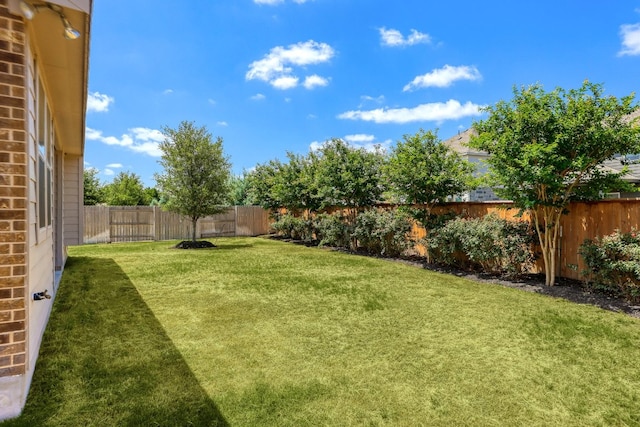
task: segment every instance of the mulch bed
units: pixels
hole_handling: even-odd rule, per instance
[[[215,248],[216,246],[212,243],[208,241],[204,240],[199,240],[195,241],[189,240],[185,240],[175,245],[174,248],[179,249],[202,249]]]

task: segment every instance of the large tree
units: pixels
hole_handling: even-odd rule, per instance
[[[512,101],[502,101],[485,109],[490,117],[473,125],[479,135],[471,140],[470,146],[489,153],[490,174],[495,185],[496,194],[513,201],[515,206],[530,213],[538,235],[544,263],[547,285],[555,284],[557,245],[560,229],[560,219],[571,201],[579,199],[584,200],[600,198],[622,176],[601,167],[602,162],[618,155],[640,151],[640,128],[626,117],[637,107],[633,105],[634,94],[619,99],[613,96],[604,96],[602,85],[585,82],[580,88],[567,91],[559,88],[547,93],[540,84],[514,90]]]
[[[229,192],[230,162],[224,154],[222,138],[218,137],[213,141],[211,135],[205,127],[196,127],[193,122],[182,121],[176,130],[166,126],[162,129],[166,139],[160,143],[160,148],[163,153],[159,162],[164,168],[163,172],[155,176],[160,191],[167,199],[166,208],[170,210],[189,217],[192,222],[192,241],[196,242],[196,227],[198,219],[205,216],[224,212]]]
[[[136,174],[132,172],[123,171],[114,177],[112,182],[104,186],[104,194],[105,202],[111,206],[129,206],[144,205],[148,204],[143,184],[140,177]]]
[[[415,135],[404,135],[403,140],[398,142],[393,149],[384,169],[386,179],[392,199],[400,203],[413,204],[421,204],[426,206],[426,215],[422,215],[423,211],[414,212],[416,219],[424,221],[428,218],[432,207],[436,204],[446,201],[448,197],[460,194],[472,187],[474,167],[471,163],[463,159],[438,139],[437,133],[420,129]]]

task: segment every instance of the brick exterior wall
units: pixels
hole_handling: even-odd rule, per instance
[[[26,318],[27,212],[28,205],[27,182],[27,151],[25,116],[25,29],[21,18],[10,14],[7,5],[7,0],[0,0],[0,377],[24,374],[26,363]]]

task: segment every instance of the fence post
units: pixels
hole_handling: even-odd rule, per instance
[[[158,206],[154,206],[153,209],[154,232],[154,241],[156,241],[160,240],[159,231],[159,222],[157,216],[157,212]]]
[[[234,207],[234,237],[237,237],[238,225],[238,207],[236,204]]]

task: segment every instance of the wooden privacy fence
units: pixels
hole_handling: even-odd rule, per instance
[[[189,219],[175,213],[163,211],[160,207],[144,206],[84,206],[84,243],[101,243],[164,240],[190,239],[192,234],[192,224]],[[269,222],[269,212],[258,206],[236,206],[230,208],[224,213],[199,219],[196,228],[196,237],[201,238],[206,238],[228,236],[254,236],[268,233],[270,229]]]
[[[579,254],[580,245],[587,239],[592,239],[613,233],[616,229],[626,233],[633,228],[640,229],[640,199],[614,199],[589,202],[577,202],[569,205],[567,214],[561,217],[561,235],[559,241],[556,276],[574,279],[583,279],[581,273],[585,266]],[[475,218],[493,213],[504,219],[530,221],[529,215],[518,216],[518,209],[514,208],[512,202],[462,202],[460,203],[449,203],[435,207],[433,213],[440,213],[453,212],[464,217]],[[426,234],[426,230],[418,225],[414,225],[412,232],[412,238],[423,238]],[[541,272],[542,260],[538,260],[538,267]]]
[[[579,254],[580,245],[587,239],[592,239],[613,233],[616,229],[626,233],[633,228],[640,229],[640,199],[636,198],[631,199],[611,199],[589,202],[578,202],[570,204],[568,208],[568,214],[561,216],[561,235],[559,240],[556,276],[582,280],[581,273],[585,266]],[[527,214],[518,217],[519,211],[508,201],[496,202],[454,202],[441,204],[433,208],[432,213],[437,214],[453,213],[466,218],[478,218],[492,213],[503,219],[529,221],[531,220]],[[417,241],[426,236],[426,230],[419,224],[414,224],[411,234],[411,238]],[[535,268],[536,272],[543,271],[543,261],[539,259]],[[396,205],[381,204],[376,207],[382,209],[394,209]],[[423,246],[417,244],[416,249],[419,254],[425,256],[426,252]],[[343,210],[342,208],[328,209],[329,213]],[[425,208],[419,205],[413,208]]]

